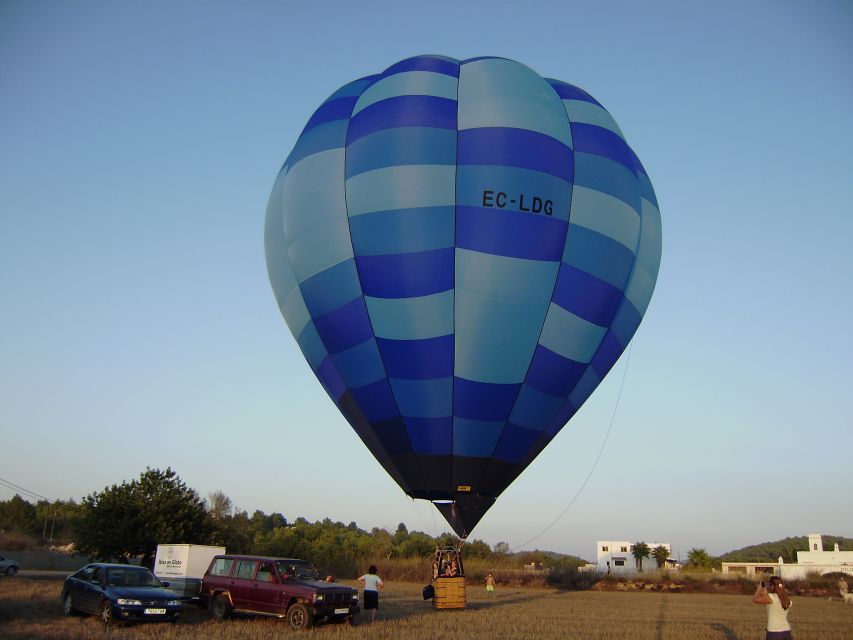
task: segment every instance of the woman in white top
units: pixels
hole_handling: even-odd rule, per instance
[[[787,619],[787,615],[792,603],[786,592],[781,578],[777,576],[771,576],[768,590],[761,581],[751,601],[756,604],[766,605],[767,611],[766,640],[792,640],[791,629]]]
[[[376,612],[378,608],[378,591],[384,587],[384,583],[378,575],[376,566],[372,565],[368,568],[368,573],[358,578],[358,582],[362,584],[364,589],[363,593],[364,607],[365,611],[370,611],[371,618],[371,622],[375,620]]]

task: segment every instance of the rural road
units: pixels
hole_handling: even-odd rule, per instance
[[[72,571],[39,570],[19,570],[16,577],[43,580],[64,580]]]

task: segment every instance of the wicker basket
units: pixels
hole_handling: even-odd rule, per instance
[[[464,577],[461,576],[457,577],[439,577],[432,582],[435,592],[433,603],[435,609],[461,609],[466,607],[466,585]]]

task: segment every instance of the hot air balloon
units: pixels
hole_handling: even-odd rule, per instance
[[[433,501],[459,536],[465,538],[495,501],[581,407],[627,347],[646,310],[656,282],[661,252],[661,219],[651,181],[611,115],[589,93],[564,82],[544,78],[518,62],[493,56],[463,60],[427,54],[400,61],[378,74],[355,80],[335,91],[312,115],[275,180],[266,214],[265,249],[269,278],[282,314],[313,372],[353,429],[383,467],[410,497]]]

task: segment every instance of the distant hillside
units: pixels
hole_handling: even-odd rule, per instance
[[[562,563],[563,565],[578,566],[583,566],[590,563],[589,561],[574,555],[550,551],[545,551],[545,555],[552,559],[557,563]]]
[[[749,546],[723,554],[718,559],[723,562],[775,562],[781,556],[786,563],[795,563],[797,559],[797,551],[808,551],[808,536],[799,536],[786,538],[772,542],[767,542]],[[853,551],[853,538],[847,538],[840,536],[822,535],[823,550],[832,550],[835,543],[839,544],[839,549],[845,551]]]

